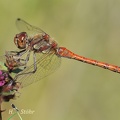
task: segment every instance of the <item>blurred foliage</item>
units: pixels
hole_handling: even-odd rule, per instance
[[[18,31],[16,28],[15,22],[16,18],[20,17],[29,23],[35,26],[39,27],[56,39],[60,46],[64,46],[76,53],[88,57],[99,60],[100,61],[104,61],[118,65],[120,60],[119,54],[120,36],[120,17],[119,13],[120,9],[120,0],[66,0],[48,0],[0,0],[0,17],[1,15],[0,24],[0,54],[3,55],[5,51],[10,50],[17,50],[13,42],[13,38]],[[62,58],[62,64],[59,70],[50,76],[28,87],[22,89],[20,97],[8,103],[3,103],[2,108],[8,109],[3,114],[4,120],[6,120],[10,115],[9,111],[11,108],[10,104],[13,103],[21,110],[26,110],[30,109],[36,112],[32,114],[21,114],[24,120],[90,120],[107,120],[120,119],[119,111],[120,109],[120,94],[120,75],[109,71],[72,60]]]

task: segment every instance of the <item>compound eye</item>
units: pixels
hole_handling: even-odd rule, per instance
[[[25,49],[26,48],[27,40],[28,37],[26,32],[22,32],[18,34],[16,34],[16,36],[14,38],[14,42],[16,46],[20,49]]]

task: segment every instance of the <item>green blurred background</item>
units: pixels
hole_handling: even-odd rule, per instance
[[[120,64],[120,18],[120,0],[55,0],[1,0],[0,3],[0,54],[2,55],[8,50],[15,50],[16,47],[13,42],[13,38],[18,31],[15,24],[15,20],[19,17],[25,20],[29,23],[42,29],[52,36],[59,44],[59,46],[64,46],[77,54],[81,55],[101,61],[112,63],[118,65]],[[62,58],[62,62],[61,66],[55,73],[40,81],[36,83],[22,89],[20,97],[15,100],[12,100],[8,103],[2,103],[2,109],[6,109],[6,112],[3,113],[3,120],[6,120],[10,116],[9,111],[11,108],[10,104],[13,103],[21,110],[26,110],[30,109],[36,112],[32,114],[21,114],[23,120],[114,120],[120,120],[120,74],[89,65],[73,60]],[[13,120],[19,120],[16,116]]]

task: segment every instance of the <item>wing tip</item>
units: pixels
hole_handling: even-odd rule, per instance
[[[17,18],[17,21],[20,21],[21,19],[22,18]]]

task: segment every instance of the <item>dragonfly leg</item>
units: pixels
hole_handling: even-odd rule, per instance
[[[33,63],[34,69],[32,71],[20,73],[16,75],[14,79],[17,80],[18,77],[22,75],[29,74],[34,74],[35,73],[37,69],[36,59],[36,55],[33,51]],[[30,50],[26,58],[26,65],[30,57]]]
[[[33,55],[34,67],[33,73],[35,73],[37,69],[36,60],[36,54],[34,52]]]
[[[25,63],[26,65],[29,60],[30,56],[30,51],[29,51],[26,58]]]
[[[19,61],[22,65],[22,67],[23,65],[25,69],[26,67],[26,66],[29,60],[30,56],[30,51],[29,51],[26,58],[24,59],[21,58],[23,54],[21,54]],[[23,64],[23,62],[24,62],[24,63]]]
[[[18,52],[19,51],[9,51],[7,52],[14,53],[19,56],[21,56],[27,52],[27,50],[25,49]]]
[[[33,54],[33,60],[34,70],[28,73],[35,73],[37,69],[36,60],[36,55],[34,51]],[[30,54],[30,50],[29,53],[28,53],[26,58],[25,61],[25,65],[27,65],[28,60],[29,62]],[[23,60],[24,60],[24,59],[23,58]]]
[[[18,52],[18,55],[20,59],[19,58],[20,63],[22,63],[22,67],[23,65],[26,69],[27,62],[29,61],[30,55],[30,51],[28,51],[27,57],[24,59],[21,58],[21,56],[25,54],[27,51],[28,50],[24,51],[25,50]],[[21,62],[22,61],[24,61],[24,63]]]

